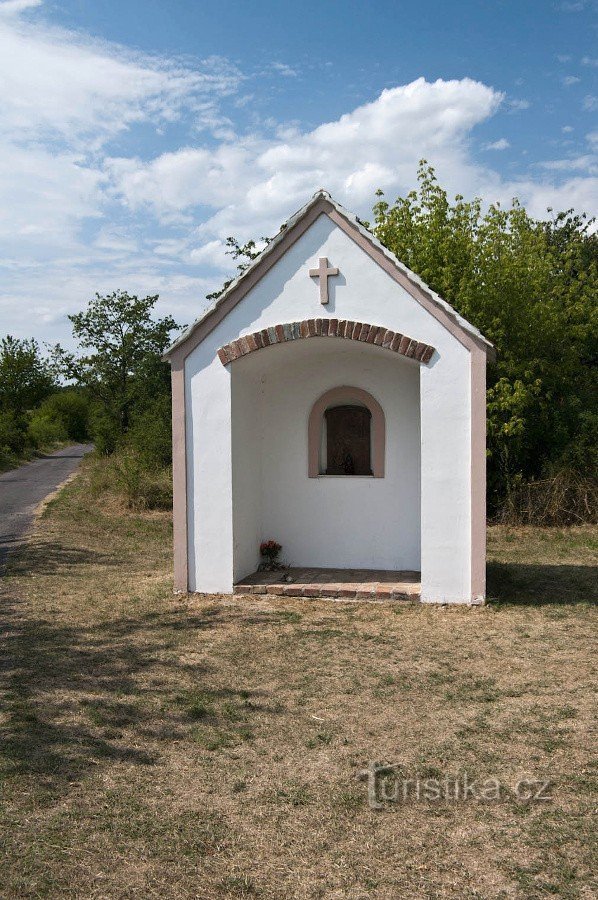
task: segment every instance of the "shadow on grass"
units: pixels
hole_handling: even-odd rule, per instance
[[[490,603],[495,602],[538,606],[552,604],[598,603],[598,580],[596,567],[579,565],[550,565],[490,562],[487,567],[487,595]]]
[[[88,565],[119,566],[123,562],[122,553],[116,554],[66,546],[58,542],[24,542],[15,540],[12,546],[5,549],[16,551],[9,556],[9,571],[11,575],[17,576],[32,575],[50,575],[57,572],[64,573],[73,566]],[[5,545],[0,544],[0,549]]]
[[[186,737],[190,718],[178,707],[175,699],[183,684],[200,691],[205,687],[207,668],[203,663],[181,659],[177,651],[180,628],[203,630],[216,628],[220,620],[211,609],[208,615],[190,614],[188,610],[142,614],[87,626],[73,625],[30,615],[27,606],[5,588],[0,594],[0,630],[2,645],[0,687],[3,715],[0,727],[0,774],[30,776],[36,789],[54,794],[105,760],[151,767],[158,760],[162,742]],[[242,694],[225,687],[216,692],[234,699]],[[151,750],[144,749],[151,738]]]

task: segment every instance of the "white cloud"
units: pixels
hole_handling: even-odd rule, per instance
[[[233,145],[224,142],[214,149],[189,147],[163,154],[147,164],[136,158],[107,158],[105,162],[106,169],[118,192],[131,207],[136,208],[146,203],[150,204],[167,220],[171,220],[182,211],[198,205],[221,206],[233,201],[239,190],[240,183],[247,175],[255,159],[255,155],[260,143],[246,140]]]
[[[175,121],[185,109],[201,109],[207,97],[227,94],[236,88],[240,80],[238,71],[220,59],[212,58],[193,68],[168,60],[141,55],[118,46],[100,43],[78,34],[17,18],[0,15],[0,127],[20,138],[56,137],[88,144],[90,136],[97,143],[139,121]]]
[[[579,212],[588,212],[591,216],[598,208],[598,177],[583,176],[570,178],[563,182],[525,180],[513,182],[508,185],[508,194],[503,191],[505,201],[515,196],[519,197],[525,204],[530,214],[539,218],[545,218],[547,209],[562,210],[573,208]]]
[[[28,333],[41,323],[50,326],[64,317],[95,291],[94,282],[108,286],[121,276],[120,286],[127,285],[137,269],[151,274],[144,283],[165,281],[165,269],[152,268],[153,257],[135,233],[137,227],[106,221],[118,213],[107,192],[108,182],[101,165],[106,143],[140,123],[152,123],[163,129],[183,117],[196,128],[223,133],[230,123],[218,111],[218,100],[234,92],[243,79],[239,71],[225,60],[214,57],[195,64],[146,55],[49,25],[34,14],[42,0],[6,0],[0,4],[0,254],[5,271],[0,298],[1,325]],[[210,279],[193,278],[187,283],[196,287],[211,286]],[[175,286],[177,275],[173,274],[171,296],[184,288]],[[118,274],[125,263],[130,274]]]
[[[529,101],[525,99],[512,99],[507,102],[511,112],[518,112],[527,110],[531,105]]]
[[[0,140],[0,237],[5,252],[12,252],[13,247],[21,253],[28,252],[38,256],[56,252],[56,247],[73,246],[81,220],[101,216],[100,192],[103,174],[93,167],[86,165],[80,155],[72,152],[53,152],[40,146],[25,148]]]
[[[233,268],[230,257],[227,253],[227,248],[225,242],[216,238],[198,247],[195,247],[189,251],[189,257],[191,262],[198,265],[204,264],[210,267],[224,272],[229,271]]]
[[[176,271],[131,258],[126,266],[110,267],[97,263],[84,269],[64,265],[61,271],[49,271],[44,267],[28,267],[25,273],[17,268],[3,279],[3,288],[0,297],[0,319],[6,332],[24,336],[35,335],[39,340],[51,344],[58,341],[70,346],[70,327],[66,315],[80,310],[87,300],[91,299],[96,291],[102,294],[121,287],[136,295],[161,294],[157,309],[157,315],[171,314],[180,325],[188,324],[197,314],[198,307],[206,293],[222,283],[222,276],[209,278],[199,275],[192,276]]]
[[[572,126],[568,125],[564,126],[561,129],[563,133],[570,133],[574,131],[574,129]]]
[[[589,111],[594,111],[598,110],[598,96],[592,95],[588,95],[584,98],[583,105],[584,110]]]
[[[271,63],[271,69],[284,77],[297,77],[299,73],[296,69],[286,64],[278,62]]]
[[[252,133],[243,132],[238,121],[255,97],[234,94],[246,81],[233,65],[216,58],[195,64],[145,55],[50,26],[39,19],[36,0],[5,0],[0,6],[0,261],[4,268],[0,306],[3,328],[52,340],[69,334],[65,317],[95,293],[124,287],[134,293],[161,293],[161,309],[187,322],[201,311],[204,294],[222,282],[223,273],[235,270],[224,241],[231,233],[242,239],[269,235],[319,187],[326,187],[357,214],[369,215],[375,188],[382,187],[391,199],[413,188],[419,158],[428,157],[448,191],[508,202],[516,194],[539,216],[549,206],[594,210],[598,205],[598,184],[585,153],[572,160],[553,160],[534,170],[542,175],[510,182],[474,158],[473,130],[496,114],[505,98],[491,87],[468,78],[430,83],[423,78],[385,90],[372,100],[310,130],[295,121],[258,121]],[[148,131],[160,132],[160,145],[170,149],[148,157]],[[277,63],[262,77],[293,77]],[[528,100],[509,100],[506,111],[527,110]],[[497,150],[508,148],[506,137],[485,146]],[[138,154],[123,151],[123,146],[139,147]],[[588,147],[595,143],[595,132],[589,133]]]
[[[231,233],[254,234],[272,232],[292,209],[323,185],[342,196],[346,203],[360,208],[370,201],[377,187],[393,190],[409,189],[420,157],[429,156],[442,174],[456,182],[467,164],[466,141],[472,128],[496,112],[503,95],[478,82],[467,79],[430,83],[421,78],[409,84],[383,91],[377,99],[311,131],[289,130],[283,137],[266,140],[251,136],[239,140],[234,146],[222,144],[214,149],[191,147],[164,154],[149,162],[133,159],[108,159],[107,171],[116,189],[131,208],[149,205],[159,217],[168,218],[199,205],[212,207],[216,212],[200,228],[201,233],[222,240]]]
[[[225,257],[223,241],[231,233],[242,239],[274,233],[282,221],[320,187],[325,187],[357,213],[368,215],[375,189],[381,186],[390,197],[411,190],[419,158],[426,157],[435,164],[440,180],[450,191],[474,194],[507,203],[516,195],[538,216],[544,215],[548,205],[575,205],[592,210],[598,201],[592,167],[573,161],[546,163],[542,180],[503,181],[495,172],[472,161],[469,143],[471,130],[497,112],[503,95],[472,80],[426,82],[420,79],[410,84],[383,91],[377,99],[310,131],[293,129],[267,140],[247,136],[232,146],[222,144],[213,149],[190,147],[164,154],[146,163],[138,159],[112,159],[106,166],[116,192],[132,210],[150,209],[162,221],[183,214],[190,216],[199,207],[203,220],[196,230],[182,257],[232,271],[232,262]],[[497,150],[507,149],[510,143],[504,138],[485,146]],[[553,179],[582,172],[583,176],[558,183]]]
[[[545,161],[541,163],[542,167],[548,170],[569,172],[578,171],[586,172],[593,175],[598,175],[598,161],[595,155],[590,154],[580,156],[562,159]]]
[[[586,56],[584,56],[581,61],[581,65],[592,67],[598,67],[598,58],[594,58]]]
[[[484,145],[484,149],[488,150],[497,151],[501,151],[510,148],[510,143],[506,138],[501,138],[494,142],[488,143]]]
[[[41,6],[45,0],[4,0],[0,4],[0,16],[4,16],[17,15],[27,10]]]
[[[571,75],[563,77],[562,82],[565,87],[569,87],[578,83],[582,80],[579,77]]]

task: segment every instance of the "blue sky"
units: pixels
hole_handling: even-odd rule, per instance
[[[449,190],[505,203],[515,194],[539,217],[548,206],[598,212],[598,70],[597,5],[593,0],[479,0],[475,2],[302,2],[298,4],[188,0],[0,0],[0,332],[68,342],[67,314],[81,308],[93,293],[121,288],[138,293],[160,293],[160,312],[170,312],[183,324],[205,309],[204,296],[232,270],[223,243],[229,233],[244,238],[270,234],[321,185],[355,212],[368,217],[375,188],[382,187],[391,198],[414,187],[418,159],[425,155]]]

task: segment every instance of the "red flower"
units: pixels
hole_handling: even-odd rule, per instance
[[[270,540],[265,541],[260,544],[260,555],[268,558],[273,561],[280,552],[282,548],[281,544],[274,540],[270,539]]]

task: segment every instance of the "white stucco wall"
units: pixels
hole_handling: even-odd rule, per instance
[[[264,538],[263,517],[263,478],[267,463],[262,454],[269,452],[268,440],[264,437],[262,377],[259,369],[247,372],[247,367],[243,367],[247,377],[240,377],[240,370],[232,370],[232,474],[233,496],[233,569],[235,581],[256,570],[260,560],[259,545]]]
[[[231,437],[231,372],[242,360],[224,368],[216,356],[217,348],[237,337],[271,325],[321,316],[351,319],[384,326],[433,345],[438,351],[429,364],[420,366],[421,450],[421,536],[422,600],[459,601],[470,599],[471,502],[470,487],[470,360],[468,350],[369,257],[326,216],[321,216],[197,348],[191,352],[185,363],[187,418],[187,459],[189,582],[190,590],[230,591],[233,583],[233,467]],[[309,267],[317,265],[318,256],[327,256],[331,265],[339,267],[341,275],[329,281],[330,303],[325,307],[319,303],[317,283],[306,274]],[[265,349],[252,355],[256,360],[286,349],[282,347]],[[368,388],[354,377],[349,379],[355,386]],[[382,356],[387,355],[384,350],[372,350]],[[339,564],[331,556],[329,565]],[[395,365],[400,361],[388,354]]]
[[[235,580],[255,570],[259,559],[258,540],[272,538],[282,542],[284,559],[292,565],[301,565],[420,570],[420,495],[419,364],[367,345],[324,338],[282,345],[242,358],[232,369],[233,423],[233,503]],[[308,419],[312,406],[325,391],[345,384],[367,390],[383,406],[386,422],[386,477],[308,477]]]

